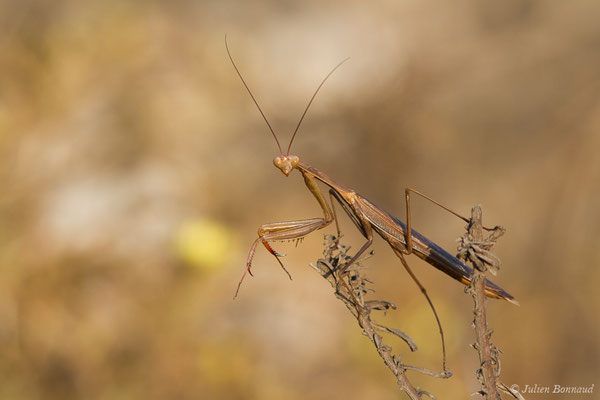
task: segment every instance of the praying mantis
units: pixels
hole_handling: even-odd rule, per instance
[[[272,162],[287,178],[295,169],[300,172],[308,189],[317,201],[323,213],[323,217],[264,224],[258,228],[258,237],[251,246],[247,259],[245,271],[238,285],[234,298],[238,295],[241,284],[247,274],[252,275],[251,268],[252,260],[258,244],[262,244],[276,259],[285,272],[290,276],[280,259],[281,255],[272,248],[270,243],[276,241],[299,240],[313,232],[325,228],[335,221],[339,236],[339,227],[334,200],[339,203],[366,241],[343,267],[342,273],[355,263],[372,244],[375,233],[388,243],[430,304],[439,323],[436,313],[423,285],[419,282],[406,261],[405,256],[414,254],[439,270],[465,285],[470,284],[473,270],[429,239],[411,228],[410,194],[415,194],[433,203],[468,223],[469,220],[420,192],[410,188],[405,188],[406,224],[353,190],[336,182],[323,172],[303,161],[298,156],[290,154],[292,144],[302,122],[318,92],[327,80],[348,58],[341,62],[327,74],[315,91],[303,112],[291,138],[285,155],[274,131],[231,56],[226,37],[225,44],[228,56],[235,70],[266,123],[276,142],[279,152]],[[502,299],[518,304],[512,295],[487,279],[485,291],[489,298]],[[318,181],[329,188],[329,204],[318,186]]]

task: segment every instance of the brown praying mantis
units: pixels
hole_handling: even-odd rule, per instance
[[[405,259],[405,255],[414,254],[436,268],[465,285],[470,284],[473,270],[429,239],[412,229],[410,205],[410,194],[416,194],[426,199],[468,223],[469,220],[420,192],[410,188],[405,188],[406,216],[407,220],[405,224],[387,212],[353,190],[336,182],[323,172],[301,160],[298,156],[290,154],[292,144],[301,124],[317,94],[326,81],[347,59],[341,62],[329,72],[317,88],[303,112],[290,140],[286,153],[284,154],[276,134],[238,69],[231,55],[225,38],[226,51],[235,70],[266,123],[275,140],[280,153],[273,161],[275,166],[287,177],[296,169],[302,174],[305,184],[320,205],[324,217],[264,224],[258,228],[258,237],[251,246],[246,264],[246,269],[238,285],[234,298],[237,297],[241,284],[247,274],[251,274],[251,264],[257,246],[260,242],[276,259],[285,272],[290,276],[280,259],[281,255],[271,247],[270,242],[277,241],[299,240],[313,232],[326,227],[335,221],[339,239],[340,230],[333,200],[337,201],[366,240],[362,246],[342,268],[342,274],[351,267],[372,244],[374,231],[387,242],[427,299],[438,322],[444,347],[443,334],[437,314],[425,289],[412,271]],[[513,296],[487,279],[485,289],[487,297],[506,300],[518,304]],[[329,187],[329,205],[318,186],[318,181]],[[494,228],[484,228],[490,231]]]

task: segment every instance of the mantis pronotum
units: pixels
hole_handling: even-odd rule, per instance
[[[323,217],[265,224],[258,228],[258,237],[252,245],[246,263],[246,269],[238,285],[235,297],[238,293],[242,282],[248,272],[251,276],[251,263],[257,246],[260,242],[276,259],[285,272],[289,274],[280,259],[281,255],[272,248],[269,243],[275,241],[298,240],[314,231],[324,228],[335,221],[339,236],[339,227],[333,200],[338,202],[367,241],[343,267],[342,272],[348,270],[372,244],[374,232],[386,241],[399,258],[411,277],[417,284],[431,306],[439,326],[442,338],[442,345],[444,349],[443,332],[434,307],[425,289],[413,273],[405,259],[405,255],[415,254],[420,258],[451,277],[466,285],[470,284],[473,270],[436,244],[411,228],[410,197],[411,193],[417,194],[448,211],[466,222],[470,221],[427,196],[411,188],[406,188],[405,193],[407,220],[405,224],[351,189],[336,182],[320,170],[300,160],[298,156],[290,154],[292,143],[307,112],[320,89],[337,68],[348,59],[341,62],[327,74],[315,91],[304,111],[291,138],[285,156],[277,137],[269,122],[238,69],[231,55],[225,38],[226,51],[235,70],[266,123],[275,140],[280,153],[272,162],[287,178],[293,170],[297,170],[302,174],[305,184],[319,204],[323,212]],[[514,297],[488,279],[486,283],[486,295],[492,298],[503,299],[515,303]],[[329,198],[331,207],[320,190],[317,181],[329,186]],[[444,352],[444,371],[445,369],[445,350]]]

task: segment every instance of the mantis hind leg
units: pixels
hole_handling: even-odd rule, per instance
[[[447,370],[446,363],[446,350],[444,334],[442,326],[436,310],[424,286],[420,282],[408,264],[404,256],[403,252],[393,247],[392,246],[393,251],[400,259],[402,264],[427,300],[433,313],[437,323],[439,329],[441,340],[443,356],[442,359],[442,366],[443,370],[446,375],[450,376],[452,374]]]
[[[412,243],[412,221],[410,203],[410,194],[412,193],[416,194],[429,201],[452,214],[459,218],[468,223],[470,220],[464,217],[433,199],[426,195],[418,191],[411,188],[406,188],[405,191],[406,217],[407,226],[406,235],[406,245],[405,254],[407,255],[411,254],[413,250]]]
[[[412,243],[412,220],[410,208],[410,194],[413,193],[429,201],[462,220],[468,224],[471,220],[461,215],[428,196],[414,189],[410,188],[406,188],[405,191],[406,217],[407,221],[406,244],[406,249],[405,254],[409,255],[413,252]],[[487,231],[494,231],[497,227],[490,228],[484,226],[483,229]]]
[[[330,190],[330,197],[335,198],[342,207],[359,230],[367,240],[363,245],[344,267],[341,271],[342,274],[353,264],[357,261],[359,257],[363,254],[372,243],[373,239],[373,228],[370,222],[360,214],[353,211],[353,207],[341,196],[335,190]],[[403,265],[413,280],[421,290],[434,314],[439,330],[441,338],[443,355],[442,363],[443,369],[443,375],[447,377],[452,375],[446,368],[446,349],[443,329],[436,310],[425,288],[417,278],[408,264],[403,253],[411,254],[400,248],[391,245],[392,249],[400,259]],[[407,239],[407,245],[409,242],[410,239]],[[332,205],[335,203],[332,200]]]

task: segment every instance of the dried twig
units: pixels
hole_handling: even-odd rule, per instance
[[[325,235],[325,244],[324,257],[311,266],[321,274],[335,289],[335,295],[342,301],[357,320],[364,333],[371,341],[385,364],[395,376],[400,387],[412,400],[421,399],[424,395],[432,399],[436,399],[432,394],[414,387],[410,382],[405,374],[407,370],[418,371],[435,377],[448,378],[452,374],[448,372],[437,373],[423,368],[402,364],[401,355],[392,353],[392,348],[384,343],[383,337],[376,332],[388,333],[396,336],[403,340],[409,347],[411,351],[417,351],[417,345],[404,331],[387,327],[371,320],[371,311],[376,310],[388,311],[396,309],[396,305],[388,301],[382,300],[365,300],[365,294],[375,292],[368,287],[371,282],[367,279],[364,272],[367,268],[361,265],[360,260],[342,275],[341,271],[345,265],[351,258],[347,253],[348,247],[339,243],[339,238],[329,235]]]
[[[504,390],[508,387],[499,381],[500,371],[499,349],[491,343],[492,330],[489,330],[487,325],[485,288],[486,280],[485,272],[489,270],[495,275],[501,264],[499,258],[492,253],[491,249],[499,237],[505,233],[505,228],[496,225],[487,238],[483,238],[482,211],[480,206],[474,206],[472,210],[470,223],[467,227],[467,232],[460,240],[458,258],[472,262],[474,271],[470,286],[467,290],[472,296],[474,300],[474,319],[473,323],[477,340],[473,346],[478,352],[480,364],[476,374],[481,386],[479,393],[488,400],[501,400],[498,388],[516,398],[521,398],[511,391]]]

